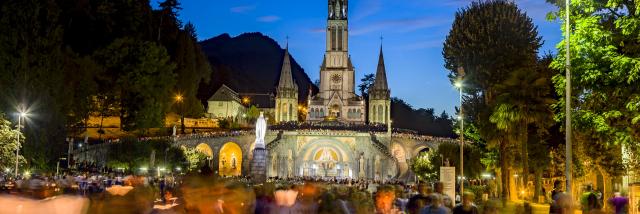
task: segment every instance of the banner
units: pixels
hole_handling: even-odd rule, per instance
[[[455,167],[440,167],[440,180],[443,184],[443,193],[447,195],[453,200],[455,200],[455,186],[456,180]]]

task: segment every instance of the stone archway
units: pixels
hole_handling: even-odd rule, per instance
[[[405,149],[402,145],[398,143],[394,143],[391,148],[391,152],[396,161],[394,161],[395,165],[396,172],[393,176],[397,177],[398,178],[405,178],[408,173],[410,169],[409,168],[409,163],[407,163],[407,153]]]
[[[237,144],[233,142],[226,142],[221,148],[219,152],[218,161],[218,174],[221,176],[240,176],[242,171],[242,167],[243,155],[241,147]]]
[[[209,158],[212,158],[213,156],[213,151],[209,145],[205,143],[200,143],[194,148],[198,151],[204,154]]]
[[[405,148],[401,145],[397,143],[394,143],[392,146],[391,152],[394,157],[398,162],[403,163],[401,162],[406,162],[407,157]]]
[[[417,157],[421,152],[428,152],[434,149],[426,145],[419,145],[414,148],[412,152],[412,156],[411,158]]]
[[[318,139],[313,142],[309,142],[300,150],[300,154],[297,161],[299,170],[296,174],[298,175],[311,176],[343,177],[353,176],[352,158],[347,145],[339,141],[331,139]]]
[[[195,148],[195,150],[205,155],[206,156],[206,160],[198,160],[201,161],[206,161],[205,163],[207,166],[211,166],[212,164],[213,156],[214,158],[213,150],[208,144],[204,143],[199,143]]]

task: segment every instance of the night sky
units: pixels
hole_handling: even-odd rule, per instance
[[[379,48],[382,35],[387,74],[392,96],[402,98],[416,108],[434,108],[437,113],[445,110],[450,114],[454,113],[454,107],[458,105],[458,97],[456,89],[451,85],[447,77],[448,72],[443,68],[442,46],[454,19],[455,11],[469,4],[471,0],[349,0],[350,51],[358,80],[368,73],[375,73]],[[319,69],[325,49],[325,31],[327,12],[327,0],[181,0],[182,10],[179,15],[183,22],[191,21],[195,24],[199,41],[225,33],[235,36],[247,32],[260,32],[278,41],[283,47],[288,35],[290,51],[312,80],[319,79]],[[556,8],[542,0],[516,0],[517,5],[530,16],[537,26],[544,43],[540,53],[555,52],[555,46],[562,38],[559,22],[546,21],[546,14]]]

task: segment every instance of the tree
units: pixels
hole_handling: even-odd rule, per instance
[[[365,74],[365,76],[361,79],[361,83],[358,86],[360,93],[363,98],[365,102],[365,109],[369,109],[369,90],[373,85],[375,78],[374,74]],[[368,121],[369,119],[369,115],[365,113],[365,120]]]
[[[535,64],[537,57],[537,51],[541,45],[541,40],[531,19],[517,7],[515,3],[503,0],[492,0],[488,1],[474,2],[469,6],[458,11],[451,29],[446,39],[443,50],[443,56],[445,60],[445,67],[450,71],[449,76],[452,82],[462,77],[464,81],[463,91],[465,94],[463,108],[466,113],[464,117],[476,126],[484,140],[491,146],[499,146],[502,180],[502,194],[503,200],[509,198],[510,156],[511,142],[504,138],[504,131],[499,131],[494,123],[489,122],[489,118],[496,107],[497,85],[504,81],[512,72],[530,67]],[[459,67],[464,69],[464,75],[458,71]]]
[[[637,57],[640,52],[640,43],[637,39],[640,35],[638,8],[640,4],[636,1],[614,1],[584,0],[572,2],[570,14],[571,23],[571,87],[572,117],[574,133],[573,137],[577,141],[577,148],[589,148],[582,151],[576,150],[576,158],[610,175],[620,175],[624,170],[622,163],[622,158],[618,158],[619,152],[612,153],[608,151],[619,149],[622,145],[634,145],[640,142],[640,100],[640,62]],[[566,49],[564,40],[558,44],[558,54],[551,66],[559,71],[565,71]],[[553,78],[557,93],[564,98],[565,92],[565,72],[558,72]],[[563,1],[548,1],[558,5],[559,10],[552,14],[551,18],[564,20],[566,9]],[[557,109],[565,109],[564,99],[560,99]],[[563,119],[566,115],[559,110],[558,119]],[[604,149],[593,154],[593,148]],[[563,32],[568,32],[563,23]]]
[[[183,150],[184,156],[185,156],[188,163],[188,170],[194,170],[199,169],[204,165],[203,161],[207,158],[206,154],[195,148],[186,148],[184,149]]]
[[[12,126],[11,122],[6,119],[4,114],[0,112],[0,169],[4,170],[7,169],[13,169],[15,166],[16,158],[16,154],[15,152],[18,147],[17,140],[18,134],[20,137],[20,139],[24,139],[24,136],[15,129]],[[24,163],[25,161],[23,156],[19,154],[18,158],[20,163]]]
[[[528,138],[530,126],[540,127],[543,130],[553,122],[553,115],[551,109],[551,105],[556,101],[549,96],[551,91],[550,84],[550,74],[543,74],[538,72],[539,70],[534,67],[531,69],[519,69],[514,72],[503,82],[496,86],[496,91],[500,93],[496,98],[496,106],[490,118],[491,122],[496,124],[497,128],[510,135],[508,140],[515,144],[519,144],[521,148],[522,164],[522,176],[524,181],[528,182],[529,169],[528,160],[528,151],[527,147],[530,142]]]
[[[363,97],[368,98],[368,93],[369,89],[373,84],[375,80],[375,75],[373,74],[365,74],[365,76],[361,79],[361,83],[358,86],[360,93]]]
[[[212,70],[206,57],[197,42],[195,27],[192,23],[188,22],[183,29],[178,32],[175,40],[168,41],[165,46],[174,47],[170,53],[172,60],[176,64],[176,68],[174,72],[177,78],[174,91],[183,96],[183,113],[188,117],[200,117],[204,114],[204,109],[200,100],[196,97],[198,89],[199,83],[207,83],[210,79]],[[174,109],[175,112],[179,112],[179,109]]]
[[[171,146],[171,142],[164,140],[152,140],[142,141],[135,139],[124,139],[120,142],[114,143],[109,145],[108,161],[107,165],[113,168],[123,168],[127,170],[134,171],[141,167],[150,168],[150,160],[151,154],[155,152],[155,166],[158,166],[170,169],[178,167],[185,167],[184,163],[187,163],[187,157],[180,148]]]
[[[29,167],[37,169],[46,169],[54,165],[60,155],[66,151],[64,141],[67,128],[66,124],[69,120],[67,110],[72,109],[75,95],[80,90],[68,85],[76,85],[78,79],[72,79],[64,70],[67,54],[62,45],[63,37],[63,29],[59,23],[60,9],[54,0],[10,0],[0,2],[0,72],[0,111],[14,113],[19,105],[38,113],[25,124],[24,132],[25,138],[22,151]],[[37,129],[32,128],[33,124],[37,124]]]
[[[421,152],[415,157],[411,160],[411,164],[410,166],[412,171],[417,175],[420,180],[428,181],[437,180],[438,176],[439,165],[434,164],[431,159],[434,156],[439,156],[435,152],[431,151],[427,152]]]
[[[454,136],[451,118],[444,112],[439,117],[434,114],[434,110],[430,108],[424,109],[422,108],[417,110],[400,98],[394,97],[391,100],[391,117],[394,119],[393,124],[394,128],[398,128],[412,130],[416,131],[418,133],[435,136],[450,137]]]
[[[411,161],[411,170],[423,180],[437,180],[439,176],[439,170],[443,163],[443,159],[449,161],[450,165],[459,168],[460,166],[460,145],[452,143],[442,143],[438,145],[437,150],[431,150],[428,152],[422,152]],[[482,155],[480,149],[472,145],[465,145],[463,158],[465,164],[464,169],[465,177],[470,178],[479,178],[485,168],[485,167],[481,161]]]
[[[150,42],[139,41],[132,39],[118,39],[106,48],[96,53],[95,58],[106,68],[107,72],[114,75],[112,81],[120,99],[121,106],[120,113],[122,127],[124,130],[145,129],[159,127],[163,126],[165,116],[169,106],[172,101],[172,89],[175,83],[175,75],[173,72],[175,65],[171,63],[165,49]]]

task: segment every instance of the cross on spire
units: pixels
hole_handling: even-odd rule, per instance
[[[289,36],[287,34],[286,39],[286,48],[288,49]]]

